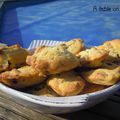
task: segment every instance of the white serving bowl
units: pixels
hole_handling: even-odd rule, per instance
[[[120,82],[110,87],[100,91],[92,93],[80,95],[67,97],[50,97],[38,96],[22,92],[15,90],[4,85],[0,83],[0,90],[3,92],[12,99],[18,103],[24,106],[29,107],[38,111],[46,113],[50,113],[54,114],[59,113],[66,113],[71,112],[88,108],[97,104],[106,99],[112,94],[117,91],[120,87]]]
[[[67,97],[50,97],[38,96],[22,92],[15,90],[6,86],[1,83],[0,84],[0,90],[6,94],[4,95],[7,95],[12,99],[18,103],[22,104],[23,105],[31,108],[41,112],[48,113],[54,113],[52,114],[60,113],[64,113],[73,112],[73,111],[85,109],[95,105],[104,100],[108,98],[108,97],[119,89],[120,89],[120,82],[118,82],[118,83],[110,87],[100,91],[92,93],[80,95]],[[61,43],[65,42],[64,41],[60,41],[42,40],[34,40],[30,45],[28,49],[29,50],[31,50],[40,45],[45,45],[50,46],[55,45]]]

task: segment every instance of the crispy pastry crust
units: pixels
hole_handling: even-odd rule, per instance
[[[78,75],[77,74],[77,73],[73,71],[68,71],[70,72],[66,72],[55,75],[53,75],[49,78],[47,83],[49,87],[50,86],[58,95],[63,96],[70,96],[79,94],[83,89],[85,85],[85,83],[83,79]]]
[[[79,59],[74,55],[68,51],[63,47],[61,46],[52,47],[48,47],[42,46],[44,47],[38,47],[35,52],[32,56],[28,56],[26,61],[27,63],[28,64],[32,66],[38,70],[39,70],[46,73],[51,74],[62,73],[60,72],[68,71],[72,69],[73,69],[79,65]]]
[[[18,45],[14,45],[9,47],[4,47],[0,49],[0,72],[7,70],[11,70],[9,69],[20,67],[26,64],[25,62],[26,60],[27,55],[31,54],[26,50],[27,49],[22,48]]]
[[[40,83],[45,80],[45,75],[44,75],[41,73],[37,71],[33,68],[30,66],[26,66],[22,67],[18,69],[14,69],[10,71],[3,72],[0,76],[0,78],[1,82],[11,87],[16,88],[23,88],[35,85],[36,84]]]
[[[87,81],[91,83],[100,85],[104,85],[108,86],[113,85],[119,80],[120,76],[120,66],[116,67],[111,68],[113,67],[109,68],[101,68],[93,70],[86,71],[81,73],[81,76]]]
[[[100,49],[105,50],[110,54],[106,57],[106,61],[115,61],[120,60],[120,39],[113,39],[115,40],[107,41],[102,45],[97,47]]]
[[[56,93],[49,87],[44,83],[43,83],[39,85],[38,85],[34,88],[28,91],[31,93],[35,95],[43,96],[52,97],[56,97],[60,96]]]
[[[94,68],[102,66],[102,62],[104,61],[108,54],[108,52],[105,52],[107,51],[101,49],[97,49],[97,47],[95,47],[93,48],[87,49],[81,52],[77,55],[80,61],[80,64],[84,67],[90,67]]]
[[[64,43],[65,44],[60,44],[63,46],[70,52],[75,55],[76,55],[80,52],[85,49],[84,43],[82,39],[78,38],[74,39]]]

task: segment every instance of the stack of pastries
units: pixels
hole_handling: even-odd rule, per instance
[[[83,40],[77,38],[61,44],[54,46],[40,46],[35,49],[34,53],[31,53],[27,50],[23,48],[18,45],[0,47],[0,79],[1,83],[13,88],[18,89],[23,89],[27,88],[27,92],[37,95],[49,96],[51,97],[68,96],[72,96],[76,95],[89,93],[94,92],[105,89],[105,88],[115,84],[119,81],[120,77],[120,39],[116,39],[109,41],[107,41],[101,45],[90,48],[86,48]]]

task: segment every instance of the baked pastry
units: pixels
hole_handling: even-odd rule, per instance
[[[85,83],[83,79],[78,75],[77,74],[77,73],[73,71],[69,71],[67,72],[62,73],[54,75],[53,75],[48,79],[47,84],[49,86],[59,95],[62,96],[70,96],[79,94],[83,89],[85,85]]]
[[[100,85],[104,85],[108,86],[113,85],[119,80],[120,76],[120,66],[115,67],[104,68],[100,68],[93,70],[85,71],[81,73],[81,76],[87,81],[91,83]]]
[[[0,50],[4,48],[7,48],[8,46],[6,44],[0,43]]]
[[[52,97],[56,97],[60,96],[56,93],[49,87],[44,83],[43,83],[39,85],[38,85],[33,88],[29,90],[30,93],[35,95],[42,96]]]
[[[25,63],[27,55],[31,54],[27,51],[27,50],[23,48],[18,45],[12,45],[14,46],[6,47],[8,46],[0,48],[0,72],[7,70],[11,70],[9,69],[20,67],[26,64],[26,61]]]
[[[120,39],[113,39],[115,40],[107,41],[102,45],[97,47],[100,49],[105,50],[110,54],[106,57],[106,61],[115,61],[120,60]]]
[[[9,64],[6,56],[5,55],[0,53],[0,72],[4,71],[9,69]]]
[[[23,88],[35,85],[39,83],[40,83],[45,80],[46,76],[41,73],[37,71],[33,68],[30,66],[25,66],[23,67],[22,67],[18,69],[12,69],[14,70],[4,72],[0,74],[0,81],[6,85],[7,85],[13,88]]]
[[[74,39],[64,43],[65,44],[60,44],[63,46],[70,52],[75,55],[79,53],[80,52],[85,49],[84,43],[82,39],[79,38],[75,38],[77,39]]]
[[[102,90],[106,88],[105,86],[101,85],[93,84],[86,82],[86,84],[83,90],[80,94],[84,94],[96,92]]]
[[[63,47],[61,46],[49,47],[41,46],[43,47],[39,47],[36,49],[34,54],[30,56],[28,56],[26,60],[27,64],[31,65],[33,67],[38,70],[42,71],[43,73],[52,74],[60,73],[65,71],[69,71],[69,70],[73,69],[79,65],[79,59],[74,55],[68,51]]]
[[[103,63],[102,63],[107,56],[108,55],[108,51],[107,53],[106,51],[101,49],[97,49],[97,47],[92,47],[94,48],[87,49],[81,52],[77,55],[80,61],[80,65],[82,65],[84,67],[89,67],[94,68],[102,66]]]

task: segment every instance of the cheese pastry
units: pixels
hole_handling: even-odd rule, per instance
[[[113,67],[109,68],[100,68],[93,70],[86,71],[81,73],[81,76],[87,81],[91,83],[100,85],[104,85],[108,86],[113,85],[120,79],[120,66],[116,66],[118,67],[115,67],[111,68]]]
[[[0,72],[12,69],[13,68],[21,67],[22,66],[26,64],[25,60],[26,61],[27,54],[28,56],[30,54],[27,50],[23,48],[18,45],[14,45],[12,46],[8,46],[10,47],[5,46],[7,47],[2,47],[0,50]]]
[[[66,47],[67,50],[73,54],[76,55],[80,52],[85,49],[84,43],[82,39],[78,38],[75,38],[77,39],[74,39],[64,43],[65,44],[60,44],[65,47]]]
[[[23,88],[35,85],[40,83],[45,80],[46,76],[43,74],[37,71],[33,68],[30,66],[26,66],[22,67],[18,69],[12,69],[14,70],[4,72],[0,74],[0,79],[3,84],[4,82],[4,84],[9,86],[13,88]]]
[[[44,72],[48,74],[55,74],[60,73],[66,71],[68,71],[75,68],[79,65],[79,59],[74,55],[67,50],[63,47],[61,46],[49,47],[41,46],[43,47],[38,47],[35,51],[35,52],[32,56],[28,56],[26,60],[27,64],[31,65],[33,67],[38,70],[42,71],[44,74]]]
[[[51,88],[46,85],[46,83],[41,83],[43,84],[38,85],[33,88],[29,90],[30,93],[35,95],[42,96],[52,97],[56,97],[60,96],[51,89]]]
[[[97,47],[100,49],[105,50],[110,54],[106,57],[106,62],[109,61],[120,61],[120,39],[113,39],[115,40],[107,41],[102,45]]]
[[[63,96],[70,96],[79,94],[83,89],[85,85],[85,84],[84,80],[75,72],[73,71],[70,71],[62,73],[54,75],[53,75],[49,78],[47,82],[48,86],[50,86],[58,95]]]
[[[81,52],[77,55],[79,59],[80,63],[83,67],[89,67],[94,68],[102,66],[103,63],[102,63],[108,55],[108,51],[107,53],[106,51],[101,49],[97,49],[97,47],[92,47],[94,48],[87,49]]]

